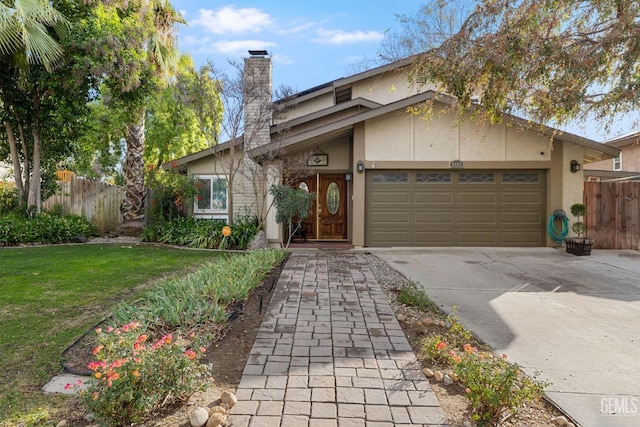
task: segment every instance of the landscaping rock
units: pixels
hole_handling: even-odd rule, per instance
[[[439,371],[435,371],[434,374],[434,379],[439,382],[443,381],[444,377],[443,373]]]
[[[221,394],[220,401],[223,403],[227,404],[229,407],[229,409],[233,408],[237,402],[237,397],[232,393],[228,391],[223,391]]]
[[[447,385],[452,385],[454,382],[452,378],[447,374],[448,375],[444,375],[443,380],[444,384]]]
[[[191,414],[189,418],[190,424],[193,427],[201,427],[206,425],[209,418],[209,411],[205,408],[201,407],[197,407]]]
[[[76,235],[72,237],[70,239],[72,243],[86,243],[89,241],[87,237],[83,235]]]
[[[397,320],[400,322],[404,322],[406,321],[406,317],[404,315],[400,314],[398,315],[397,316]]]
[[[554,417],[552,421],[558,426],[567,426],[568,424],[568,420],[563,416]]]
[[[213,415],[215,413],[220,413],[224,415],[226,415],[228,411],[228,405],[224,404],[227,408],[224,407],[219,405],[214,407],[209,410],[209,416]]]
[[[265,232],[261,230],[255,235],[253,239],[250,243],[249,245],[249,249],[253,250],[258,249],[266,249],[268,246],[268,240],[267,240]]]
[[[457,374],[453,373],[450,374],[451,379],[455,382],[458,382],[459,380],[459,376]]]
[[[206,424],[206,427],[213,427],[226,426],[227,424],[227,417],[224,415],[220,413],[214,413],[208,420]]]
[[[428,378],[432,378],[434,375],[434,371],[432,369],[428,368],[424,368],[423,371],[424,375]]]
[[[95,420],[95,416],[91,413],[88,413],[84,418],[87,422],[91,423]]]
[[[63,420],[59,422],[56,425],[56,427],[67,427],[68,425],[68,424],[67,420]]]

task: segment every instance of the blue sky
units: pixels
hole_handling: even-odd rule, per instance
[[[179,50],[191,54],[198,65],[210,58],[219,69],[227,67],[228,59],[239,60],[247,56],[248,49],[266,49],[272,56],[274,86],[287,85],[301,91],[362,70],[358,68],[365,60],[375,60],[388,31],[399,27],[396,14],[415,14],[423,0],[393,0],[255,1],[238,1],[234,2],[216,1],[172,0],[174,7],[184,13],[188,26],[179,28]]]
[[[401,26],[397,16],[416,14],[424,0],[354,0],[292,1],[288,0],[258,1],[239,0],[234,2],[195,0],[171,0],[174,7],[183,13],[189,25],[179,27],[179,48],[181,52],[190,54],[198,66],[210,59],[220,71],[232,72],[228,60],[239,61],[248,55],[248,49],[267,50],[272,57],[274,89],[285,84],[298,92],[363,70],[364,63],[376,60],[386,37]],[[584,128],[574,126],[563,129],[582,136],[601,141],[632,130],[630,120],[621,117],[607,133],[596,123],[589,123]]]

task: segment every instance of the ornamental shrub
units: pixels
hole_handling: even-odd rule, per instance
[[[14,184],[8,182],[0,181],[0,216],[5,215],[11,213],[18,213],[20,205],[18,194]]]
[[[76,215],[58,216],[44,212],[36,215],[26,217],[22,215],[14,214],[5,215],[0,217],[0,246],[9,246],[30,243],[52,244],[66,242],[70,241],[74,236],[81,235],[88,237],[97,235],[98,231],[96,226],[81,216]]]
[[[513,364],[506,361],[506,354],[498,357],[491,353],[483,352],[478,352],[476,348],[467,344],[462,354],[453,356],[459,359],[454,366],[454,373],[459,376],[471,405],[472,415],[478,426],[497,425],[510,414],[515,414],[527,402],[540,399],[547,384],[537,380],[538,372],[531,376],[524,375],[517,364]]]
[[[236,219],[231,227],[231,235],[227,237],[223,233],[223,228],[227,225],[224,220],[212,219],[200,219],[177,217],[171,220],[159,220],[145,227],[142,233],[142,241],[149,242],[156,242],[201,249],[236,249],[245,250],[259,229],[256,217]]]
[[[209,378],[208,366],[199,364],[198,359],[205,350],[201,348],[197,349],[185,348],[177,343],[184,340],[177,340],[170,334],[151,342],[138,323],[130,323],[118,328],[97,329],[98,345],[93,351],[96,359],[88,365],[93,377],[88,388],[80,393],[82,402],[101,424],[113,427],[127,426],[144,421],[155,411],[166,405],[184,404],[192,394],[205,389]],[[74,387],[68,383],[67,387]]]

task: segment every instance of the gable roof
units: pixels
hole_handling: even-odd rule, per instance
[[[382,104],[363,98],[355,98],[275,125],[270,128],[272,143],[252,149],[249,153],[255,157],[281,150],[302,151],[315,145],[332,139],[350,135],[354,126],[367,120],[429,100],[451,105],[455,102],[454,98],[432,90],[430,90],[387,104]],[[614,142],[603,144],[593,140],[524,119],[505,113],[503,116],[506,123],[521,129],[529,129],[542,135],[558,140],[569,142],[585,148],[585,161],[590,162],[617,157],[620,151]],[[413,64],[417,58],[414,56],[317,86],[274,102],[276,104],[291,106],[330,93],[335,93],[337,89],[359,81],[397,70]],[[229,141],[171,162],[175,165],[186,164],[229,149],[232,145]],[[328,119],[331,115],[353,111],[352,115],[332,121],[328,120],[324,124],[292,135],[282,136],[286,130],[299,125],[308,124],[320,119]],[[240,142],[243,143],[243,137],[239,137]]]
[[[167,170],[193,162],[210,156],[219,154],[231,149],[232,145],[232,141],[236,143],[235,148],[239,150],[243,149],[244,140],[242,135],[234,140],[230,140],[207,148],[200,151],[174,160],[164,164],[160,167],[164,170]]]
[[[354,75],[337,79],[294,94],[282,99],[275,101],[276,104],[283,103],[291,105],[312,99],[325,94],[333,92],[340,87],[350,85],[359,81],[383,74],[392,71],[400,69],[413,64],[418,56],[412,56],[410,57],[354,74]]]
[[[286,149],[294,145],[300,144],[297,149],[303,150],[326,140],[349,134],[355,124],[395,111],[429,100],[440,102],[452,106],[456,98],[429,90],[422,93],[405,98],[395,102],[383,105],[377,103],[377,107],[366,110],[352,116],[324,124],[324,125],[282,138],[275,137],[272,131],[272,143],[251,150],[251,155],[258,156],[277,149]],[[506,123],[521,129],[531,129],[545,136],[559,140],[566,141],[585,148],[585,158],[590,161],[601,160],[615,157],[620,153],[618,148],[605,145],[593,140],[537,123],[508,114],[503,114]],[[333,107],[318,111],[278,125],[277,130],[299,124],[297,121],[304,122],[305,117],[312,116],[314,120],[334,113],[336,108],[343,104],[339,104]]]
[[[640,131],[636,131],[617,136],[604,142],[605,145],[610,146],[617,147],[617,148],[638,143],[640,143]]]

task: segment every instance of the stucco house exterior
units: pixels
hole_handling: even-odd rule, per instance
[[[602,143],[607,146],[618,148],[620,152],[616,158],[594,162],[586,165],[584,175],[586,180],[591,181],[625,180],[629,179],[640,180],[640,131],[636,131],[613,138]]]
[[[550,246],[554,244],[546,232],[547,220],[557,208],[569,212],[570,205],[583,201],[583,165],[597,161],[610,161],[620,153],[617,148],[506,115],[502,124],[481,126],[471,118],[461,121],[448,108],[454,100],[437,92],[433,86],[416,87],[409,84],[407,77],[412,63],[409,59],[329,82],[271,103],[271,61],[266,51],[250,51],[251,56],[245,59],[245,130],[241,137],[174,161],[171,167],[182,167],[198,179],[202,194],[195,203],[194,216],[225,219],[249,210],[263,216],[267,238],[274,244],[281,241],[283,230],[275,221],[267,189],[272,182],[279,182],[294,169],[308,171],[293,184],[317,193],[317,199],[305,223],[307,241],[349,241],[354,247],[469,246]],[[426,103],[433,103],[433,114],[428,118],[410,111]],[[232,163],[243,172],[232,175]],[[305,166],[290,159],[306,159]]]

